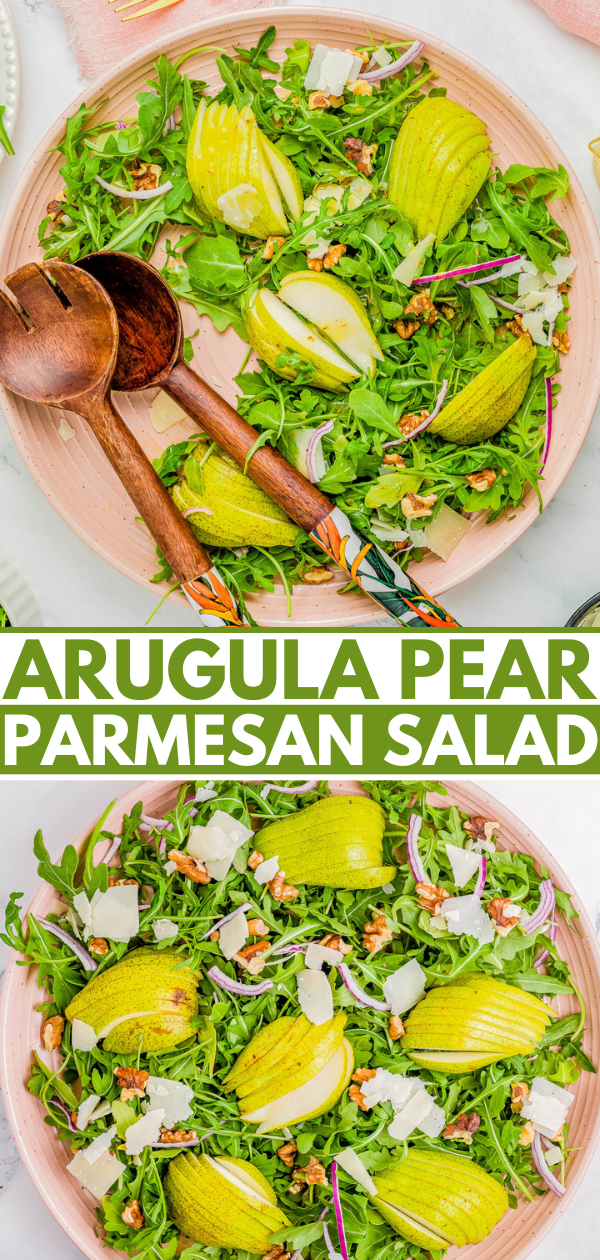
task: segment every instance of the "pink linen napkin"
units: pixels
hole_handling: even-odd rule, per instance
[[[55,0],[66,22],[70,45],[77,57],[82,75],[94,79],[117,66],[139,49],[155,41],[168,38],[178,31],[200,20],[271,4],[276,0],[181,0],[170,8],[132,21],[121,20],[147,6],[140,0],[139,6],[114,12],[124,0],[116,0],[116,4],[109,4],[107,0]]]
[[[554,21],[568,31],[600,45],[600,0],[537,0],[538,4],[552,17]]]

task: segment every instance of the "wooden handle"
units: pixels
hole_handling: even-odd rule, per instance
[[[108,397],[85,408],[85,415],[107,457],[177,578],[182,582],[190,581],[211,570],[212,562],[206,550],[194,535],[143,451]]]
[[[200,422],[205,432],[213,440],[243,468],[248,454],[259,437],[259,433],[233,408],[183,362],[179,362],[160,381],[161,387],[171,396],[192,416]],[[276,450],[268,444],[254,454],[248,464],[247,472],[289,516],[298,525],[310,533],[331,511],[334,505]]]

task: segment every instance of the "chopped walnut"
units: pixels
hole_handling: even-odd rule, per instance
[[[220,938],[220,932],[218,929],[211,933],[209,940],[212,942],[218,942]]]
[[[159,1140],[161,1144],[178,1144],[184,1142],[195,1142],[197,1138],[196,1132],[192,1130],[188,1131],[180,1129],[173,1129],[169,1130],[161,1126]]]
[[[474,1112],[469,1114],[461,1113],[457,1118],[456,1122],[448,1124],[442,1132],[442,1138],[449,1140],[462,1141],[467,1145],[471,1145],[473,1141],[473,1134],[479,1129],[481,1121],[479,1115]]]
[[[508,330],[518,337],[530,335],[524,327],[523,327],[521,315],[516,315],[514,319],[507,322],[506,326]]]
[[[292,886],[285,884],[285,871],[279,871],[272,880],[267,883],[273,899],[281,902],[293,899],[299,895],[299,890]]]
[[[467,474],[465,479],[470,486],[476,491],[482,493],[491,488],[496,479],[496,475],[493,469],[489,468],[484,468],[472,474]]]
[[[47,207],[47,213],[50,217],[51,221],[59,223],[66,211],[66,206],[65,204],[66,198],[64,193],[60,194],[54,199],[50,201]]]
[[[261,918],[252,918],[247,921],[248,929],[250,935],[265,937],[269,935],[269,929]]]
[[[532,1121],[530,1119],[525,1125],[521,1127],[518,1143],[521,1146],[530,1146],[534,1140],[535,1134],[535,1129]]]
[[[404,310],[404,314],[410,316],[415,317],[428,324],[434,323],[437,318],[437,311],[431,299],[428,290],[414,295],[410,300]]]
[[[343,51],[351,54],[353,56],[361,58],[362,62],[362,70],[365,69],[371,59],[371,54],[365,49],[354,49],[348,48]]]
[[[121,1217],[125,1224],[136,1230],[142,1229],[145,1224],[145,1219],[140,1207],[139,1201],[133,1198],[126,1206],[121,1214]]]
[[[297,1152],[297,1144],[292,1139],[277,1150],[277,1154],[288,1168],[293,1167],[295,1160],[295,1156]]]
[[[263,969],[266,961],[263,956],[265,952],[269,947],[269,942],[265,940],[246,946],[233,956],[235,960],[242,969],[247,971],[251,975],[258,975]]]
[[[396,453],[386,453],[383,458],[383,464],[389,466],[394,466],[398,468],[405,468],[406,464],[404,459]]]
[[[353,948],[343,941],[340,935],[331,932],[326,934],[322,940],[318,942],[321,946],[337,950],[344,955],[349,954]]]
[[[120,1099],[125,1102],[131,1100],[135,1097],[143,1098],[145,1096],[146,1086],[149,1076],[149,1072],[141,1069],[136,1069],[130,1066],[120,1066],[115,1069],[114,1074],[121,1090]]]
[[[481,816],[476,816],[463,822],[463,828],[475,843],[490,852],[495,852],[495,843],[492,837],[499,829],[500,825],[497,821],[488,820]]]
[[[552,344],[555,349],[558,349],[559,353],[566,354],[569,352],[571,345],[570,339],[566,331],[555,331],[552,338]]]
[[[308,110],[326,109],[330,107],[331,98],[329,98],[321,91],[312,91],[308,97]]]
[[[395,1041],[404,1036],[405,1031],[403,1023],[399,1016],[391,1016],[389,1022],[389,1036],[392,1041]]]
[[[427,910],[433,915],[437,915],[441,914],[443,902],[451,896],[443,887],[436,886],[425,882],[418,882],[416,885],[416,891],[420,908]]]
[[[373,922],[365,925],[363,937],[363,944],[364,948],[373,953],[380,949],[384,944],[392,939],[392,932],[387,923],[386,915],[373,912]]]
[[[351,1100],[358,1105],[361,1110],[367,1112],[369,1108],[361,1091],[358,1085],[351,1085],[349,1091],[349,1096]]]
[[[93,938],[88,945],[89,952],[102,956],[106,955],[109,951],[108,942],[103,938]]]
[[[428,517],[432,515],[432,507],[437,501],[437,496],[433,494],[424,497],[408,492],[401,501],[401,509],[406,518]]]
[[[276,248],[279,249],[285,244],[285,237],[272,235],[268,237],[261,254],[264,260],[270,260],[273,258]]]
[[[319,1162],[314,1155],[311,1154],[308,1165],[304,1168],[296,1168],[293,1174],[294,1182],[300,1183],[304,1182],[308,1185],[318,1184],[324,1186],[328,1185],[325,1169]],[[296,1186],[292,1185],[290,1188],[293,1193],[297,1193],[303,1188],[301,1183]]]
[[[568,293],[569,289],[569,286],[565,281],[557,286],[557,292],[562,295]]]
[[[307,252],[307,266],[309,270],[316,272],[321,272],[323,269],[323,260],[320,258],[311,258],[309,250]]]
[[[424,409],[420,414],[412,413],[408,413],[402,417],[398,423],[398,426],[403,436],[408,437],[428,418],[430,413]]]
[[[291,1260],[289,1252],[285,1251],[283,1244],[276,1244],[269,1249],[264,1255],[263,1260]]]
[[[397,319],[393,325],[396,332],[402,339],[407,340],[411,338],[413,334],[417,332],[421,325],[418,321],[413,320]]]
[[[524,1082],[516,1082],[511,1084],[511,1110],[515,1113],[520,1113],[530,1093],[530,1087]]]
[[[355,96],[371,96],[373,93],[373,84],[364,80],[356,80],[346,84],[346,89]]]
[[[194,882],[202,884],[206,884],[210,882],[210,877],[204,864],[199,860],[176,849],[174,849],[168,852],[168,859],[174,863],[180,873]]]
[[[141,163],[136,158],[136,162],[130,171],[135,191],[152,190],[158,187],[162,173],[160,166],[149,163]]]
[[[263,854],[259,850],[254,850],[250,856],[248,860],[248,867],[252,870],[256,870],[257,868],[264,860]]]
[[[314,566],[303,569],[300,574],[301,581],[306,584],[323,584],[333,579],[333,571],[329,568],[325,566]]]
[[[117,879],[110,877],[108,883],[109,881],[109,887],[128,886],[133,886],[137,887],[139,886],[137,881],[133,879],[129,879],[125,878]]]
[[[353,1073],[352,1080],[357,1083],[350,1086],[349,1093],[350,1099],[358,1105],[361,1110],[366,1112],[370,1109],[365,1098],[360,1089],[360,1085],[366,1081],[374,1078],[376,1074],[375,1069],[359,1068]]]
[[[358,173],[367,176],[372,175],[372,160],[377,152],[379,146],[376,144],[370,145],[366,145],[363,140],[357,137],[348,137],[343,141],[348,159],[352,162],[356,162]]]
[[[358,1068],[353,1074],[351,1079],[360,1085],[366,1081],[374,1078],[377,1070],[369,1068]]]
[[[346,251],[346,244],[336,244],[329,248],[322,261],[325,269],[330,269],[338,264],[341,258]]]
[[[520,914],[512,915],[511,911],[515,909],[514,905],[509,898],[502,898],[498,897],[489,902],[487,908],[489,914],[493,922],[496,933],[502,937],[506,937],[513,928],[519,924],[520,920]]]
[[[48,1051],[52,1051],[60,1046],[65,1026],[65,1018],[59,1015],[55,1015],[45,1020],[42,1029],[42,1039],[44,1047]]]

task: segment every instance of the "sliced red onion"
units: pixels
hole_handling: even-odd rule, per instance
[[[142,812],[140,816],[142,823],[148,828],[157,828],[162,830],[173,831],[173,823],[163,818],[156,818]]]
[[[272,951],[272,956],[281,956],[290,955],[301,952],[304,953],[308,947],[308,945],[299,945],[289,944],[291,945],[282,946]]]
[[[137,190],[127,189],[104,180],[101,176],[96,175],[95,180],[105,190],[122,199],[149,200],[165,194],[173,188],[172,180],[167,181],[154,189]]]
[[[105,856],[102,860],[101,864],[105,864],[108,865],[113,857],[119,849],[122,841],[122,836],[114,840],[111,847]]]
[[[499,264],[503,266],[509,263],[520,261],[522,256],[519,253],[502,259],[496,259],[467,266],[458,268],[445,272],[440,272],[427,276],[420,276],[412,282],[415,284],[430,283],[444,279],[450,279],[491,269]],[[492,277],[487,277],[486,282]]]
[[[439,391],[433,411],[409,434],[383,444],[381,449],[386,449],[413,439],[428,428],[440,411],[449,388],[449,381],[445,379]]]
[[[542,927],[550,915],[554,915],[556,904],[556,899],[553,881],[551,878],[540,883],[540,901],[537,909],[527,920],[523,927],[525,934],[530,935]]]
[[[422,817],[412,813],[410,817],[407,834],[406,841],[408,860],[411,871],[416,882],[427,882],[427,877],[423,863],[418,848],[418,839],[422,823]]]
[[[259,996],[273,988],[273,981],[266,979],[256,985],[248,985],[231,979],[222,972],[219,967],[213,966],[207,973],[207,977],[216,985],[226,991],[243,996]]]
[[[546,415],[545,438],[541,465],[542,469],[546,464],[549,452],[552,435],[553,405],[552,390],[552,379],[546,376],[545,381],[546,407]]]
[[[260,797],[264,800],[271,790],[275,790],[282,794],[297,795],[303,794],[315,790],[318,785],[319,780],[309,780],[296,787],[285,787],[276,783],[268,783],[263,786],[260,793]]]
[[[243,913],[247,910],[251,908],[251,903],[246,902],[241,905],[231,913],[218,920],[200,939],[202,941],[208,938],[211,934],[236,917],[239,913]]]
[[[545,963],[550,956],[548,949],[542,949],[536,956],[532,965],[537,969],[538,969]],[[555,943],[557,934],[557,925],[553,919],[548,934],[552,942]]]
[[[323,1236],[326,1244],[329,1260],[340,1260],[340,1255],[335,1249],[331,1240],[328,1228],[326,1222],[323,1220]]]
[[[555,1176],[547,1165],[542,1145],[540,1133],[536,1132],[531,1147],[534,1164],[538,1172],[549,1189],[553,1191],[558,1197],[562,1197],[566,1193],[566,1189]]]
[[[475,887],[473,895],[480,898],[485,887],[487,872],[487,857],[482,854],[480,872]]]
[[[390,1004],[376,999],[367,994],[358,983],[352,975],[348,966],[346,963],[340,963],[337,969],[345,986],[356,1000],[376,1011],[386,1012],[391,1009]]]
[[[202,1139],[198,1137],[189,1141],[174,1143],[158,1142],[149,1144],[151,1148],[156,1150],[160,1149],[169,1151],[174,1149],[185,1148],[189,1148],[198,1145]]]
[[[115,125],[115,130],[122,130],[126,129],[128,125],[125,121],[121,120],[118,120]]]
[[[409,64],[420,55],[425,46],[424,42],[415,40],[408,50],[398,59],[389,63],[388,65],[372,71],[361,73],[359,76],[359,81],[375,83],[400,72]]]
[[[78,1131],[76,1123],[72,1120],[72,1114],[66,1103],[56,1097],[49,1101],[49,1105],[57,1107],[60,1111],[64,1113],[67,1119],[69,1128],[71,1132],[77,1133]]]
[[[321,425],[315,430],[308,443],[305,458],[308,478],[310,482],[314,484],[319,480],[316,471],[315,457],[317,446],[324,436],[334,428],[334,420],[329,420]]]
[[[341,1252],[343,1260],[349,1260],[343,1218],[338,1182],[337,1169],[337,1164],[334,1158],[331,1169],[332,1191],[336,1222]]]
[[[86,971],[92,971],[96,970],[98,965],[91,955],[83,945],[72,937],[67,931],[43,918],[40,918],[36,920],[43,928],[56,937],[63,943],[67,945],[77,957]]]
[[[214,515],[213,510],[203,505],[198,506],[189,508],[184,510],[182,514],[185,519],[192,514],[197,513],[201,513],[210,515]]]

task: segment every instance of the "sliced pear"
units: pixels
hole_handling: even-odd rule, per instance
[[[263,133],[259,131],[259,142],[265,157],[282,196],[289,214],[293,221],[299,221],[304,209],[304,201],[302,185],[297,171],[290,159],[277,148]]]
[[[310,1081],[283,1095],[277,1100],[251,1112],[243,1113],[241,1117],[245,1123],[259,1123],[258,1135],[320,1116],[334,1106],[350,1080],[354,1066],[354,1054],[350,1044],[345,1038],[333,1057]]]
[[[75,996],[65,1011],[68,1020],[79,1019],[93,1028],[97,1036],[106,1031],[104,1045],[107,1051],[118,1053],[136,1053],[140,1046],[144,1052],[154,1052],[176,1044],[194,1034],[193,1018],[198,1014],[197,979],[185,964],[185,958],[175,950],[156,950],[150,947],[144,947],[133,951],[89,981]]]
[[[245,319],[249,340],[253,347],[271,368],[288,379],[295,379],[297,373],[291,368],[278,368],[275,363],[280,354],[297,354],[312,363],[316,370],[314,384],[337,393],[360,374],[355,368],[306,324],[274,294],[265,288],[256,293],[247,311]]]
[[[204,120],[208,102],[203,98],[200,102],[190,134],[188,141],[186,160],[188,177],[196,203],[202,214],[205,218],[210,219],[211,215],[204,197],[204,187],[200,164],[201,139]]]
[[[382,1199],[378,1197],[372,1201],[382,1217],[403,1237],[413,1245],[421,1247],[427,1251],[436,1251],[443,1250],[453,1243],[453,1239],[438,1233],[432,1229],[426,1220],[416,1215],[405,1212]]]
[[[295,1090],[314,1077],[331,1059],[341,1044],[346,1017],[339,1013],[329,1020],[319,1025],[308,1022],[308,1031],[298,1045],[290,1062],[279,1065],[267,1072],[263,1072],[237,1088],[240,1105],[246,1111],[255,1111],[287,1092]]]
[[[395,868],[382,866],[382,848],[385,820],[381,807],[369,797],[341,796],[327,796],[320,801],[263,828],[260,834],[261,851],[266,859],[277,855],[288,879],[295,883],[314,883],[323,886],[358,889],[375,887],[394,878]]]
[[[423,1050],[417,1051],[407,1051],[406,1052],[416,1065],[422,1068],[426,1068],[433,1071],[447,1072],[451,1074],[475,1071],[497,1061],[497,1053],[479,1054],[475,1052],[446,1051],[442,1050],[434,1051]]]
[[[164,1181],[164,1187],[170,1216],[185,1236],[206,1245],[244,1250],[256,1255],[267,1251],[271,1234],[291,1224],[278,1206],[272,1189],[249,1161],[193,1154],[185,1150],[170,1162]]]
[[[374,1177],[377,1194],[374,1204],[402,1236],[414,1241],[405,1231],[407,1217],[409,1230],[419,1227],[458,1246],[478,1243],[491,1232],[508,1207],[508,1197],[504,1187],[469,1158],[464,1158],[445,1151],[425,1151],[411,1148],[404,1159]],[[384,1206],[400,1213],[402,1218],[395,1222],[384,1210]]]
[[[324,272],[302,271],[287,274],[282,281],[279,293],[280,299],[298,313],[311,321],[349,359],[362,371],[372,376],[375,370],[375,360],[383,361],[384,356],[373,333],[364,305],[348,284]]]

